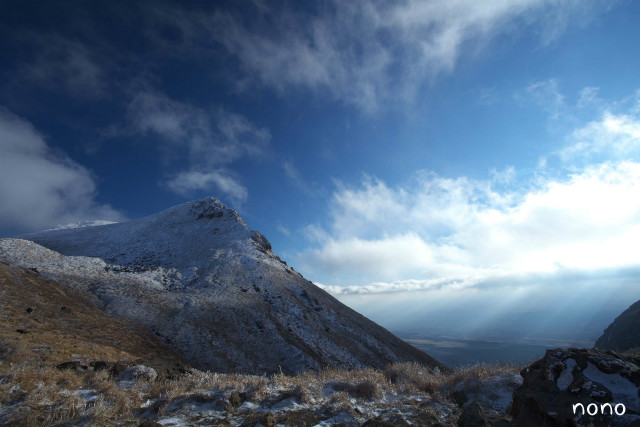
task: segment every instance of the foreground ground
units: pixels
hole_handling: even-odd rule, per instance
[[[6,364],[0,365],[0,424],[40,426],[110,425],[129,426],[184,426],[207,425],[245,426],[266,425],[317,426],[340,425],[345,426],[376,425],[456,425],[461,412],[460,405],[466,400],[479,399],[487,411],[503,414],[508,412],[513,390],[521,381],[519,365],[480,365],[459,369],[451,373],[443,373],[412,364],[395,364],[384,370],[369,369],[352,371],[332,369],[293,376],[280,375],[268,376],[227,375],[193,370],[174,379],[154,378],[155,373],[139,370],[137,375],[114,375],[113,367],[102,370],[80,364],[65,365],[66,370],[27,364]]]

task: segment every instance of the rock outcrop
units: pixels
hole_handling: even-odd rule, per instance
[[[601,349],[619,351],[624,351],[636,348],[640,348],[640,301],[633,304],[612,322],[605,330],[602,336],[595,342],[595,347]]]
[[[259,374],[278,372],[292,373],[329,366],[352,367],[382,367],[392,362],[411,361],[435,368],[447,369],[435,360],[349,308],[304,278],[276,256],[266,238],[248,227],[238,215],[213,197],[177,206],[148,217],[128,222],[51,230],[23,236],[19,239],[0,239],[0,261],[38,270],[42,275],[62,282],[95,296],[109,314],[147,326],[160,339],[196,368],[226,372],[239,372]]]
[[[522,370],[523,384],[514,392],[513,399],[512,415],[516,426],[527,427],[576,426],[640,426],[640,358],[624,356],[613,352],[594,349],[547,350],[544,357]]]

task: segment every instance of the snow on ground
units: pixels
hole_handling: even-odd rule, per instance
[[[502,414],[509,412],[513,399],[513,392],[515,388],[522,384],[522,377],[516,373],[511,374],[504,374],[494,375],[481,380],[476,379],[467,383],[462,383],[457,385],[454,390],[459,391],[464,390],[467,398],[466,406],[475,400],[481,403],[484,409],[490,412]]]
[[[173,207],[151,216],[126,222],[77,227],[68,227],[25,235],[18,239],[0,239],[0,261],[33,269],[48,278],[65,282],[96,295],[109,313],[147,326],[159,336],[166,337],[177,352],[196,368],[226,372],[273,373],[283,369],[287,374],[316,369],[326,365],[350,367],[380,366],[400,360],[411,360],[430,366],[438,363],[356,313],[313,285],[274,255],[266,238],[248,227],[235,211],[227,208],[215,198],[207,198]]]
[[[576,365],[576,361],[572,358],[568,358],[568,359],[564,361],[565,368],[561,373],[556,382],[557,386],[560,390],[566,391],[568,387],[574,380],[573,374],[573,370]]]
[[[602,385],[611,391],[613,396],[613,402],[624,404],[628,410],[632,410],[636,412],[640,411],[640,398],[638,395],[638,388],[630,381],[617,374],[608,374],[601,371],[594,365],[589,362],[587,368],[583,370],[583,374],[589,379]]]
[[[105,225],[113,224],[117,223],[113,221],[101,220],[95,220],[91,221],[85,221],[74,223],[62,225],[58,225],[58,226],[52,229],[46,230],[47,231],[55,230],[74,229],[86,227],[100,226]]]

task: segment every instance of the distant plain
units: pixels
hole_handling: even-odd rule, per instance
[[[395,333],[402,339],[435,358],[445,365],[454,368],[483,363],[493,364],[502,362],[509,363],[527,363],[540,358],[544,356],[546,350],[551,348],[592,347],[593,341],[575,341],[547,338],[533,338],[525,337],[518,339],[483,339],[464,337],[438,336],[431,336],[417,333],[411,334]]]

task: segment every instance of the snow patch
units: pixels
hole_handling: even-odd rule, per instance
[[[617,374],[608,374],[601,371],[594,365],[589,362],[587,367],[583,372],[584,375],[591,380],[602,385],[611,391],[613,396],[613,402],[619,403],[623,403],[627,409],[631,409],[636,412],[640,409],[640,399],[638,396],[638,388],[630,381]]]
[[[561,373],[556,382],[557,387],[561,390],[566,391],[568,387],[574,380],[573,374],[573,370],[576,365],[576,361],[572,358],[569,358],[564,362],[565,368]]]
[[[59,225],[54,228],[45,231],[65,230],[70,229],[74,229],[88,227],[102,226],[105,225],[115,224],[118,222],[103,220],[94,220],[90,221],[85,221],[74,223],[63,225]]]

